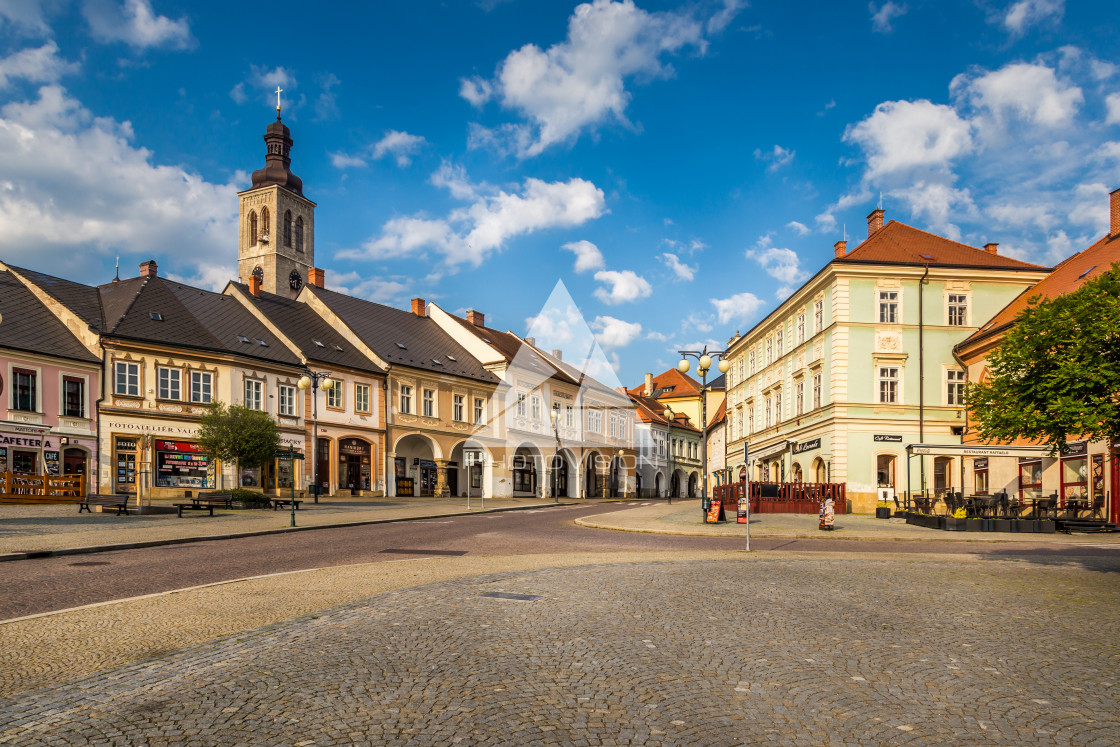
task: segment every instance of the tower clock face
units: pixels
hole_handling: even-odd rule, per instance
[[[300,290],[303,284],[302,278],[297,270],[293,270],[289,276],[289,285],[292,290]]]
[[[252,276],[257,278],[259,281],[263,281],[263,269],[258,264],[252,271]]]

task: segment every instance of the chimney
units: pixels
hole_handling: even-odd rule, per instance
[[[255,275],[250,275],[248,286],[251,295],[259,298],[261,289],[261,280]]]
[[[562,349],[552,349],[552,356],[558,360],[562,361]]]
[[[884,210],[881,208],[876,208],[867,216],[868,224],[868,236],[869,238],[882,228],[884,224]]]
[[[1120,236],[1120,188],[1110,193],[1110,237],[1115,237]]]
[[[478,327],[485,327],[485,317],[483,313],[472,309],[466,312],[466,320],[472,325]]]
[[[994,255],[998,254],[997,247],[998,249],[998,243],[994,242],[989,242],[983,245],[984,251],[990,254]]]
[[[847,253],[845,240],[839,240],[834,245],[835,258],[843,258]]]
[[[415,315],[422,317],[426,316],[426,303],[424,299],[420,298],[413,298],[411,301],[411,312]]]
[[[153,277],[157,276],[157,264],[153,259],[140,264],[140,277]]]
[[[325,288],[325,270],[313,267],[308,270],[308,283],[314,287]]]
[[[535,346],[536,342],[535,337],[528,337],[524,338],[524,340],[527,344],[531,346]]]
[[[653,391],[653,378],[652,373],[646,373],[644,379],[643,396],[648,397],[652,395]]]

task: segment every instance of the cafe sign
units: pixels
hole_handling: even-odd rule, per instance
[[[875,434],[873,437],[874,442],[881,443],[885,442],[888,443],[902,443],[902,435]]]
[[[798,454],[817,449],[819,449],[821,445],[821,438],[816,438],[807,441],[801,442],[795,445],[792,450],[794,454]]]

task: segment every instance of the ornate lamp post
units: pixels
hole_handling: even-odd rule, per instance
[[[550,411],[550,418],[553,426],[556,445],[552,462],[552,493],[555,503],[558,503],[558,483],[557,464],[559,452],[561,449],[561,444],[558,429],[560,414],[559,409],[553,408]]]
[[[709,351],[706,345],[702,351],[691,351],[685,350],[679,351],[682,357],[677,369],[682,373],[687,373],[691,367],[688,357],[695,358],[698,362],[698,371],[702,379],[701,394],[701,420],[702,432],[701,451],[702,473],[702,512],[706,513],[709,506],[707,463],[707,435],[706,396],[707,388],[706,377],[713,361],[713,356],[719,358],[718,368],[721,373],[726,373],[731,366],[723,357],[727,351],[717,350]]]
[[[312,493],[314,497],[314,501],[317,505],[320,488],[317,477],[318,452],[317,447],[317,396],[318,390],[327,391],[333,388],[336,383],[330,376],[330,372],[317,372],[305,367],[305,373],[297,383],[298,388],[302,390],[312,389],[311,395],[313,410],[312,416],[313,422],[313,432],[311,462],[312,460]]]

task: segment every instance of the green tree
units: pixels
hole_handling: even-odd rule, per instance
[[[275,421],[265,412],[250,409],[236,405],[227,406],[219,401],[213,401],[200,421],[198,442],[200,447],[213,458],[236,463],[238,467],[262,467],[271,462],[280,446],[279,433]]]
[[[1032,299],[1017,321],[989,356],[989,380],[967,385],[966,400],[978,434],[982,441],[1004,443],[1020,438],[1036,440],[1051,446],[1055,454],[1065,446],[1067,436],[1092,440],[1120,438],[1120,262],[1106,272],[1072,292],[1051,299]]]

